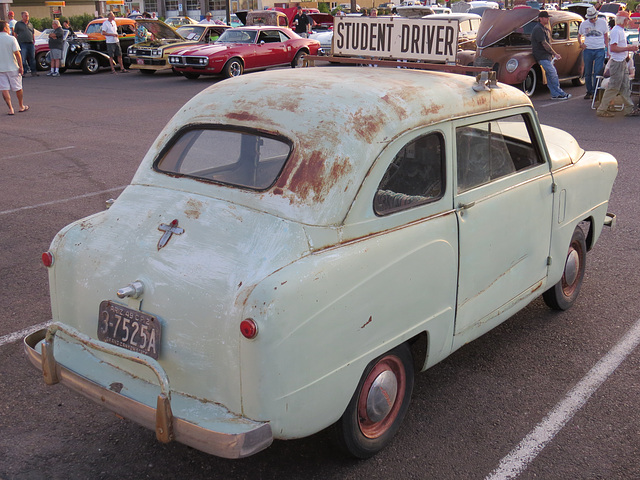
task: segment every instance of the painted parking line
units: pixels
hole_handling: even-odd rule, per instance
[[[22,340],[26,336],[30,334],[46,327],[51,324],[52,320],[49,321],[15,332],[0,337],[0,347]]]
[[[524,471],[527,467],[573,416],[578,412],[591,396],[640,343],[640,321],[639,319],[623,337],[554,408],[509,454],[500,461],[499,466],[484,480],[503,480],[514,479]]]
[[[70,146],[66,147],[61,147],[59,148],[42,151],[34,152],[22,153],[22,154],[5,157],[2,157],[1,160],[18,158],[28,156],[40,155],[48,153],[67,150],[73,149],[76,147],[74,146]]]
[[[0,211],[0,215],[5,215],[27,210],[39,208],[56,204],[63,203],[76,200],[90,197],[112,192],[119,190],[123,190],[126,186],[120,186],[109,189],[66,198],[42,203],[33,205],[25,206],[13,209],[8,210]]]

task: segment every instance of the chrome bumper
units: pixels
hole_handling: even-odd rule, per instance
[[[604,222],[604,226],[611,227],[612,231],[616,224],[616,215],[611,213],[607,213],[605,216]]]
[[[210,424],[206,427],[197,424],[198,418],[188,419],[173,415],[172,394],[166,374],[158,362],[149,357],[99,342],[69,327],[54,323],[48,328],[36,332],[24,338],[25,352],[33,365],[42,369],[45,382],[50,385],[60,383],[118,414],[156,432],[157,439],[164,443],[174,440],[210,454],[226,458],[240,458],[252,455],[268,447],[274,441],[269,423],[256,422],[233,414],[220,405],[209,403],[178,393],[173,393],[174,405],[179,404],[178,412],[189,412],[196,417],[200,411]],[[160,392],[155,406],[122,395],[113,382],[109,387],[102,386],[58,363],[54,356],[54,338],[61,331],[83,347],[120,357],[142,365],[153,370],[158,380]],[[102,369],[116,371],[115,367],[99,362]],[[128,382],[148,383],[131,377]],[[40,342],[42,354],[38,353],[37,346]],[[158,385],[152,385],[157,391]]]

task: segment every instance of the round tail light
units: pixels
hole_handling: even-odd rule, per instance
[[[253,319],[249,318],[242,321],[240,325],[240,330],[243,336],[248,339],[252,339],[256,337],[258,332],[257,325]]]
[[[46,252],[42,254],[42,261],[45,267],[50,267],[53,265],[54,261],[54,257],[52,253],[50,252]]]

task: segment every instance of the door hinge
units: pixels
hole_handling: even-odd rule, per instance
[[[552,264],[552,258],[553,257],[549,256],[547,258],[547,266],[553,265]]]

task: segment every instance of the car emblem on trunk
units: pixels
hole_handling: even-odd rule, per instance
[[[169,223],[171,224],[161,224],[157,229],[164,232],[157,245],[158,250],[162,249],[167,244],[171,237],[174,233],[178,235],[182,234],[185,229],[178,227],[178,221],[179,220],[175,219]]]

